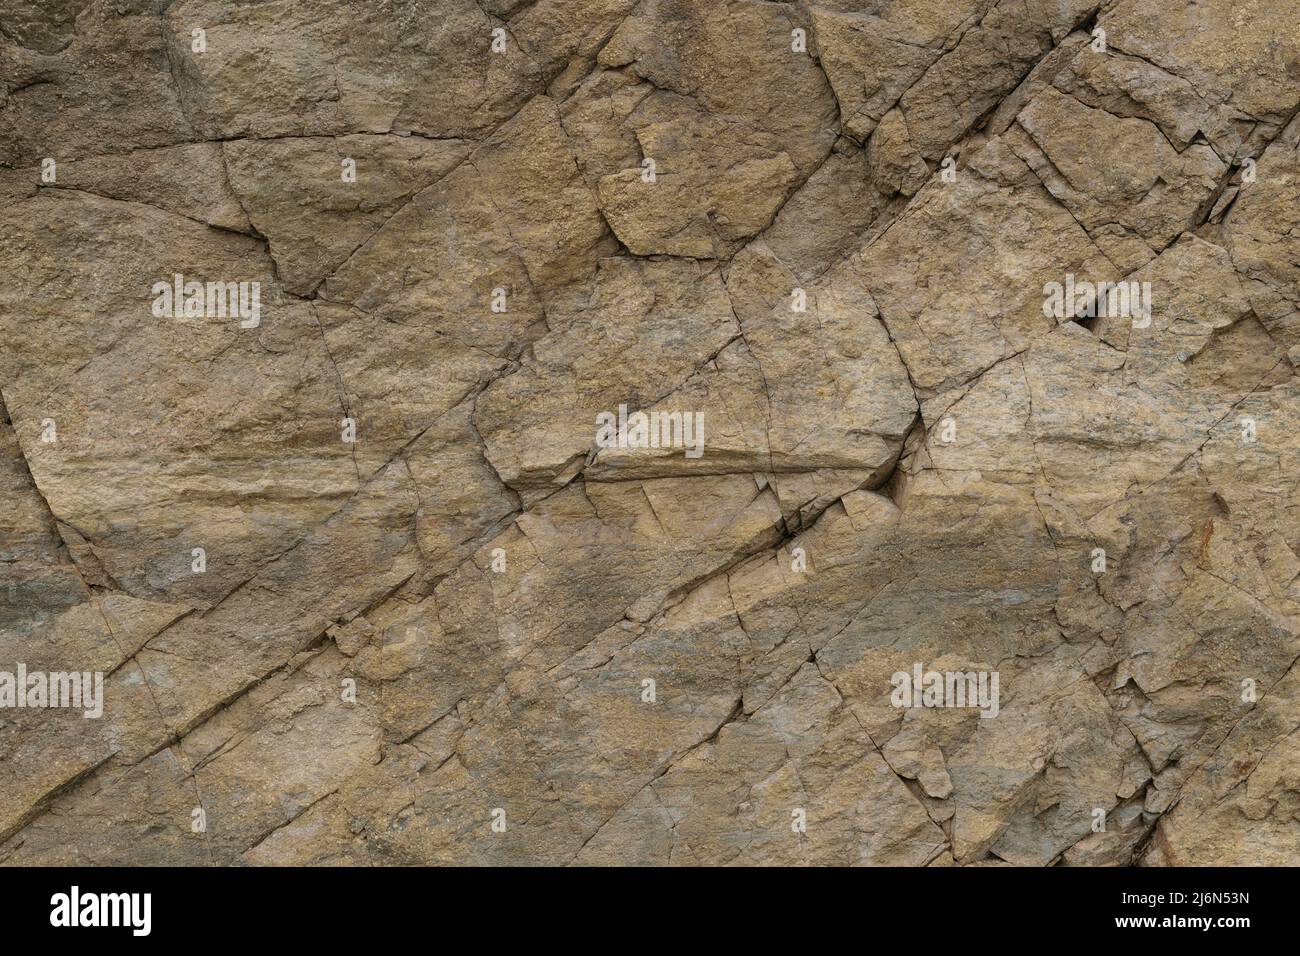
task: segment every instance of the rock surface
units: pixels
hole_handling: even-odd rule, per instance
[[[0,809],[0,862],[12,864],[1300,865],[1300,35],[1290,3],[1009,0],[427,0],[248,2],[230,0],[0,1]],[[101,673],[102,713],[5,696],[5,673]]]

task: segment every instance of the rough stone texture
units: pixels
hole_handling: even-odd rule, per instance
[[[13,864],[806,864],[933,865],[1300,864],[1300,31],[1286,1],[832,0],[270,0],[0,1],[0,670],[102,672],[104,713],[0,706],[0,861]],[[598,444],[598,416],[620,409],[704,415],[703,453]],[[895,706],[891,677],[914,669],[999,675],[999,709]],[[156,314],[153,286],[178,274],[200,282],[258,282],[261,317]],[[1150,284],[1150,316],[1055,314],[1044,300],[1065,278]]]

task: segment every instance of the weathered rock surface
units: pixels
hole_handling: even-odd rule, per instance
[[[1289,3],[873,0],[496,0],[0,2],[0,862],[15,864],[1300,865],[1300,38]],[[24,673],[102,675],[102,713],[8,683]],[[897,686],[937,673],[938,696]]]

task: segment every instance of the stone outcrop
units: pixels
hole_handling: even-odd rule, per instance
[[[1300,39],[1292,4],[1139,0],[812,0],[302,0],[248,3],[229,0],[0,0],[0,863],[14,864],[1300,865]],[[77,707],[52,676],[85,675]]]

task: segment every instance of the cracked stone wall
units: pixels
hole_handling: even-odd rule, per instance
[[[813,0],[0,0],[0,861],[12,864],[832,864],[927,865],[1300,864],[1300,29],[1288,0]]]

